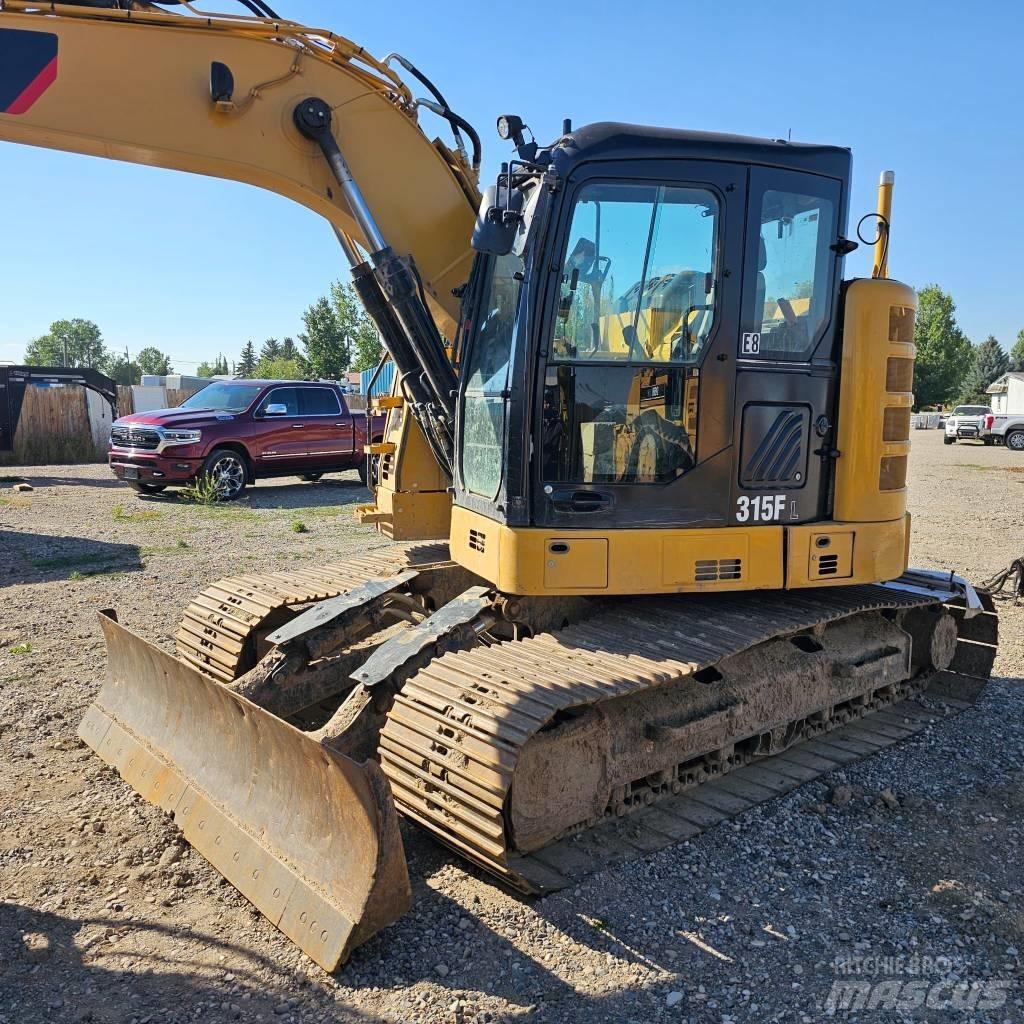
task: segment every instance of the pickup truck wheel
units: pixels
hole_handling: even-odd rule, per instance
[[[166,490],[167,485],[155,484],[139,481],[129,481],[129,485],[135,490],[140,493],[147,494],[158,494]]]
[[[951,445],[955,443],[956,439],[957,438],[946,435],[944,438],[944,444]]]
[[[1005,442],[1006,447],[1018,452],[1024,452],[1024,430],[1014,430],[1006,435]]]
[[[303,481],[308,482],[312,482],[314,483],[319,481],[323,475],[322,473],[309,473],[305,474],[301,474],[299,478]]]
[[[245,489],[247,478],[247,469],[242,456],[232,449],[214,449],[204,463],[204,474],[214,482],[219,500],[230,501],[237,499]]]

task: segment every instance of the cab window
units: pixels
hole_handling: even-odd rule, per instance
[[[584,187],[577,198],[562,268],[551,360],[557,362],[696,363],[714,325],[714,295],[719,205],[713,192],[700,188],[598,182]]]
[[[523,259],[514,253],[493,257],[487,269],[474,315],[473,335],[464,370],[466,384],[462,432],[462,473],[465,486],[471,493],[490,499],[495,497],[501,485],[505,426],[507,414],[506,391],[508,384],[516,318],[524,267]]]
[[[827,198],[769,189],[763,193],[760,216],[756,286],[751,320],[760,337],[745,343],[741,355],[803,360],[810,355],[828,322],[830,310],[834,256],[830,248],[836,237],[834,204]]]
[[[334,391],[328,388],[298,388],[299,414],[303,416],[336,416],[340,414],[340,407],[337,395]]]
[[[287,409],[286,416],[299,416],[299,407],[297,389],[293,387],[280,387],[270,391],[260,406],[263,413],[269,405],[284,405]]]
[[[563,263],[541,408],[542,474],[544,481],[617,484],[665,484],[679,477],[695,466],[699,363],[715,327],[720,208],[715,192],[696,186],[602,182],[585,185],[576,199]]]

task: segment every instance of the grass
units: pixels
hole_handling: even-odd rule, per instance
[[[187,542],[180,538],[174,545],[161,545],[144,547],[140,549],[140,554],[145,557],[156,555],[180,555],[185,551],[189,550],[189,546]]]
[[[31,653],[33,648],[31,643],[22,643],[14,646],[10,648],[10,653],[14,655],[19,655]]]
[[[21,498],[0,498],[0,505],[15,508],[30,508],[32,504],[29,499]]]
[[[125,523],[142,522],[150,522],[161,518],[163,514],[162,512],[155,510],[126,511],[122,505],[118,504],[113,507],[112,512],[112,517],[115,522]]]
[[[305,523],[301,520],[296,519],[292,521],[291,528],[292,532],[298,534],[304,534],[309,532],[309,530]]]
[[[45,570],[54,569],[73,568],[68,578],[74,580],[82,580],[88,577],[102,576],[111,577],[126,575],[127,571],[123,568],[110,563],[111,555],[106,553],[99,554],[83,554],[32,560],[30,564],[35,568]]]

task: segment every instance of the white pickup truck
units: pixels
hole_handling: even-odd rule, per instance
[[[944,443],[950,445],[959,440],[983,440],[985,444],[993,444],[992,440],[984,437],[983,432],[985,417],[993,412],[990,407],[977,405],[962,405],[954,408],[945,421],[945,430]]]
[[[990,413],[984,417],[982,432],[982,438],[986,444],[998,443],[1018,452],[1024,452],[1024,413],[1016,413],[994,414]]]

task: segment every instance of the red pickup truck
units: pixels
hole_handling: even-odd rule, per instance
[[[239,380],[212,382],[176,408],[131,414],[116,420],[111,429],[108,462],[115,475],[143,493],[157,493],[171,486],[188,484],[204,474],[216,482],[222,500],[236,499],[248,484],[260,478],[298,475],[305,480],[318,480],[324,473],[355,469],[366,483],[367,416],[362,411],[350,412],[341,388],[330,382]],[[370,442],[379,441],[383,433],[384,415],[375,415],[370,422]]]

